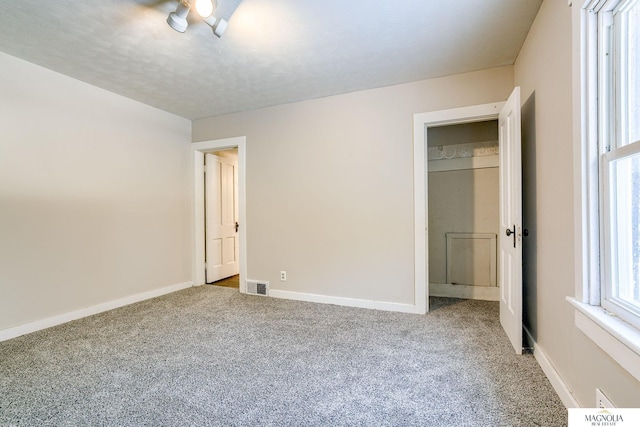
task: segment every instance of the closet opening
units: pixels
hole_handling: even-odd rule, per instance
[[[427,184],[428,214],[428,273],[429,295],[434,296],[500,301],[499,278],[498,238],[500,227],[499,179],[499,140],[497,119],[477,122],[427,127],[427,137],[426,170],[428,174]]]

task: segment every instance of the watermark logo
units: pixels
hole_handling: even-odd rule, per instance
[[[569,408],[569,414],[568,427],[635,427],[640,426],[640,408],[609,408],[605,409],[601,408]]]

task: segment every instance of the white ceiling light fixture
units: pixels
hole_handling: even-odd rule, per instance
[[[216,18],[213,13],[217,7],[217,0],[196,0],[196,9],[198,13],[207,24],[212,28],[214,35],[220,38],[226,29],[228,24],[226,20],[220,18]]]
[[[181,0],[175,12],[171,12],[167,18],[167,22],[171,28],[179,32],[184,33],[188,27],[188,23],[186,19],[190,10],[190,3],[186,0]]]
[[[228,25],[227,21],[221,18],[217,18],[211,14],[209,17],[202,19],[212,28],[214,35],[220,38],[226,29]]]
[[[195,9],[202,19],[212,28],[214,35],[220,38],[228,26],[228,22],[225,20],[220,18],[216,18],[213,14],[217,6],[217,0],[195,0]],[[185,32],[188,25],[187,17],[191,8],[191,5],[188,0],[180,0],[177,8],[175,12],[170,13],[167,22],[171,28],[181,33]]]

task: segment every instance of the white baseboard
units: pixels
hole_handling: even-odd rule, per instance
[[[523,328],[527,340],[533,347],[533,355],[566,408],[580,408],[580,406],[567,385],[559,374],[555,369],[542,348],[535,341],[527,328]]]
[[[492,301],[499,301],[500,299],[499,287],[491,286],[482,286],[460,285],[433,283],[429,283],[429,296],[442,297],[447,297],[479,300]]]
[[[420,310],[415,305],[377,301],[338,297],[327,296],[323,295],[302,293],[288,291],[276,290],[270,289],[269,296],[276,298],[310,302],[328,304],[358,308],[374,309],[388,311],[416,314],[421,314]]]
[[[193,282],[190,281],[133,295],[119,299],[99,304],[86,308],[62,314],[11,328],[0,331],[0,342],[30,333],[96,314],[142,301],[178,291],[193,286]]]

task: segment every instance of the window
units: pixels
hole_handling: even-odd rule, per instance
[[[628,322],[640,328],[640,0],[599,1],[592,13],[597,13],[598,73],[598,130],[600,225],[600,302],[603,307]]]
[[[573,0],[574,50],[574,78],[579,89],[574,92],[574,112],[579,119],[573,123],[579,149],[576,151],[579,176],[575,190],[577,206],[576,221],[579,226],[576,242],[578,258],[576,297],[567,297],[567,301],[575,307],[575,326],[640,382],[640,115],[640,0],[583,0],[580,6]]]

